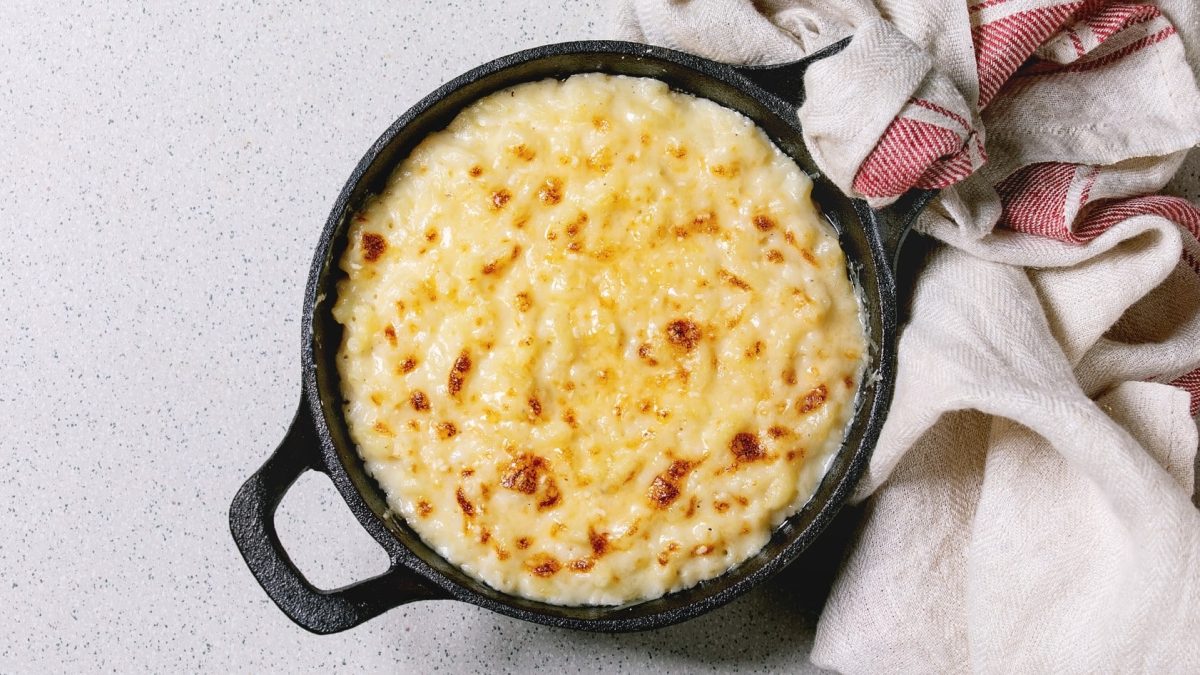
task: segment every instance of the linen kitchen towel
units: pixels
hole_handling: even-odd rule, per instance
[[[743,64],[785,63],[851,35],[847,49],[810,67],[805,76],[806,104],[798,111],[810,152],[821,170],[845,192],[881,207],[914,187],[941,190],[917,229],[941,242],[917,277],[909,320],[901,336],[895,401],[859,493],[868,513],[821,615],[813,662],[842,671],[1193,672],[1200,670],[1200,513],[1194,504],[1200,381],[1200,208],[1180,197],[1158,195],[1200,139],[1200,9],[1189,0],[1144,3],[1036,0],[623,0],[618,11],[620,36]]]

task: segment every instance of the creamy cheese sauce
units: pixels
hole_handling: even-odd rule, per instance
[[[500,591],[557,604],[617,604],[653,598],[719,575],[763,548],[775,527],[809,500],[841,441],[862,372],[866,347],[859,307],[836,236],[813,207],[810,179],[747,118],[710,101],[671,91],[658,80],[589,74],[525,84],[490,95],[467,108],[443,131],[428,136],[395,171],[386,188],[353,217],[333,316],[345,327],[338,362],[347,420],[360,454],[394,509],[438,554]]]

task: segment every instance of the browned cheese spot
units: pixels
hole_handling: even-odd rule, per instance
[[[553,478],[548,478],[546,482],[545,496],[537,503],[538,510],[545,510],[555,507],[561,501],[561,495],[556,483]]]
[[[719,230],[715,214],[706,211],[695,216],[692,222],[693,229],[703,234],[716,234]]]
[[[394,327],[390,324],[384,328],[383,332],[385,337],[389,343],[393,346],[397,346],[397,338]]]
[[[730,504],[725,501],[719,500],[714,502],[714,509],[719,513],[724,513],[730,508]]]
[[[648,134],[644,133],[640,135],[640,141],[641,145],[645,146],[650,144],[651,138]]]
[[[438,236],[437,230],[431,229],[426,231],[425,235],[425,239],[429,242],[435,242]]]
[[[575,411],[569,407],[568,409],[564,411],[562,418],[565,423],[573,429],[578,428],[578,423]]]
[[[379,392],[374,392],[370,395],[370,399],[376,407],[380,406],[383,402],[384,399],[382,394]]]
[[[506,560],[510,557],[510,553],[505,549],[498,547],[495,550],[497,558],[502,561]]]
[[[601,116],[594,116],[592,119],[592,124],[595,129],[602,132],[606,132],[611,128],[608,120]]]
[[[607,147],[601,147],[593,152],[588,158],[586,162],[587,167],[591,170],[600,173],[606,173],[612,168],[613,162],[611,153]]]
[[[777,249],[771,249],[767,252],[766,256],[768,260],[773,263],[784,263],[784,257],[782,253]]]
[[[737,176],[740,172],[740,165],[736,162],[729,164],[721,164],[713,165],[710,170],[715,176],[722,178],[731,178]]]
[[[391,437],[394,436],[394,433],[388,425],[382,421],[377,421],[374,426],[374,430],[378,433],[382,435]]]
[[[486,527],[482,529],[479,540],[481,544],[485,544],[491,539],[491,535],[490,531]]]
[[[668,508],[678,497],[680,493],[680,484],[682,480],[692,468],[692,463],[684,460],[675,460],[664,473],[657,475],[652,482],[648,493],[648,497],[652,505],[660,509]]]
[[[718,270],[718,276],[724,281],[742,290],[751,291],[751,286],[739,277],[728,271],[723,268]]]
[[[361,236],[361,245],[364,259],[368,262],[374,262],[380,258],[386,250],[388,245],[386,239],[377,233],[365,232]]]
[[[747,498],[737,494],[734,498],[742,507],[749,505],[749,500]]]
[[[521,292],[516,295],[516,306],[519,312],[527,312],[531,307],[532,303],[529,294],[525,292]]]
[[[417,364],[416,359],[410,356],[410,357],[405,358],[398,368],[401,374],[406,374],[412,372],[416,368]]]
[[[531,420],[535,420],[541,417],[542,413],[542,405],[539,399],[535,396],[531,396],[528,400],[529,411]]]
[[[506,189],[501,188],[501,189],[494,191],[491,195],[491,203],[493,208],[498,210],[502,208],[511,200],[512,196],[510,192]]]
[[[745,354],[746,358],[756,358],[761,355],[765,347],[764,343],[760,340],[756,340],[750,347],[746,349]]]
[[[760,214],[753,217],[753,223],[757,229],[764,232],[772,229],[777,226],[774,219],[767,215]]]
[[[814,266],[818,266],[818,262],[809,249],[805,248],[802,248],[801,251],[802,256],[806,261]]]
[[[761,447],[757,436],[751,433],[745,432],[738,432],[733,438],[730,444],[730,448],[735,457],[738,462],[748,462],[757,460],[765,457],[765,453]]]
[[[471,177],[476,178],[482,175],[483,171],[482,167],[478,165],[473,165],[468,171],[468,173]]]
[[[562,568],[557,559],[546,554],[539,554],[531,559],[527,564],[531,572],[538,577],[546,578],[554,575]]]
[[[513,459],[501,478],[501,486],[522,493],[532,495],[537,491],[540,475],[549,469],[548,463],[542,457],[528,453],[522,453]]]
[[[790,433],[788,430],[780,426],[776,425],[769,428],[768,430],[768,434],[771,438],[776,439],[789,435]]]
[[[466,468],[460,471],[460,475],[465,478],[468,477],[473,476],[475,472],[474,469]]]
[[[644,343],[638,347],[637,355],[649,365],[654,366],[658,365],[658,361],[652,356],[652,349],[651,345],[647,343]]]
[[[672,156],[678,159],[686,157],[688,151],[686,147],[682,145],[670,144],[667,147],[667,152]]]
[[[417,411],[427,411],[431,408],[427,396],[421,390],[415,390],[410,397],[410,403],[413,409]]]
[[[579,234],[581,227],[589,222],[589,217],[587,213],[582,212],[570,223],[569,223],[565,231],[568,236],[574,238]]]
[[[609,542],[607,533],[598,533],[593,529],[589,527],[589,542],[595,557],[600,557],[607,553],[609,549]]]
[[[658,508],[664,509],[670,506],[678,497],[680,492],[678,487],[661,476],[656,476],[653,480],[649,490],[648,496],[651,503]]]
[[[442,421],[437,426],[438,435],[443,440],[451,438],[457,435],[458,431],[456,425],[449,421]]]
[[[663,566],[666,566],[669,562],[671,555],[680,548],[679,544],[676,542],[671,542],[657,557],[658,563]]]
[[[797,382],[797,377],[795,369],[793,367],[789,367],[784,370],[782,377],[785,383],[789,385],[795,385]]]
[[[461,392],[465,379],[466,374],[470,371],[472,364],[470,355],[467,350],[463,350],[455,361],[449,374],[448,381],[448,391],[452,396],[456,396]]]
[[[522,160],[527,162],[531,161],[535,158],[536,154],[533,150],[524,144],[518,144],[509,148],[509,150],[513,155]]]
[[[843,385],[848,389],[853,389],[855,384],[853,379],[850,375],[843,378]]]
[[[529,548],[532,542],[530,538],[526,537],[519,537],[516,542],[516,547],[521,550],[524,550]]]
[[[694,516],[698,508],[699,504],[699,500],[696,496],[692,496],[689,501],[688,507],[685,512],[685,517],[690,518]]]
[[[799,413],[805,413],[810,412],[822,406],[825,402],[827,398],[828,392],[826,385],[821,384],[807,393],[804,398],[799,407]]]
[[[700,329],[694,322],[686,319],[677,319],[672,321],[667,325],[666,330],[667,338],[670,343],[687,351],[694,349],[699,342],[702,336]]]
[[[562,181],[554,176],[546,179],[538,191],[538,197],[541,202],[547,205],[556,205],[562,200]]]
[[[456,499],[465,516],[469,518],[475,516],[475,506],[469,501],[461,488],[456,489]]]
[[[585,559],[576,559],[571,561],[569,565],[570,569],[575,572],[589,572],[593,568],[595,564],[593,560],[584,558]]]
[[[418,501],[417,506],[417,513],[419,517],[427,517],[432,511],[432,507],[428,501],[422,499]]]

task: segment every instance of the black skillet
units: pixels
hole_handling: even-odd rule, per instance
[[[931,193],[911,193],[887,210],[871,210],[865,203],[845,197],[817,171],[803,143],[795,109],[803,102],[803,73],[811,63],[842,50],[847,39],[802,60],[774,67],[734,67],[685,53],[635,43],[604,41],[553,44],[517,53],[482,65],[443,85],[400,117],[364,155],[339,195],[318,244],[306,290],[302,322],[302,394],[298,412],[279,448],[236,494],[229,511],[232,535],[253,574],[271,599],[298,625],[321,634],[346,630],[399,605],[417,600],[456,599],[532,622],[586,630],[616,632],[649,629],[691,619],[732,600],[787,566],[818,536],[849,497],[872,452],[891,399],[895,374],[897,306],[894,266],[901,240]],[[336,297],[337,263],[346,245],[347,222],[370,193],[379,193],[391,172],[423,137],[446,126],[461,109],[485,95],[519,83],[585,72],[596,72],[658,78],[677,90],[713,100],[746,115],[767,133],[778,146],[814,178],[814,198],[837,231],[865,308],[871,348],[868,369],[845,441],[809,504],[781,525],[761,552],[717,578],[655,600],[615,607],[571,607],[551,605],[501,593],[472,578],[437,555],[402,520],[390,513],[381,489],[366,472],[347,431],[334,359],[342,334],[330,311]],[[326,472],[361,524],[389,554],[391,568],[383,575],[332,591],[318,590],[301,575],[280,544],[273,515],[284,493],[307,470]]]

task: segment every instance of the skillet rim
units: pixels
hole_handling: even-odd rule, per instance
[[[593,631],[622,632],[661,627],[699,616],[738,597],[788,566],[817,538],[849,498],[867,466],[892,397],[895,376],[896,324],[896,291],[893,272],[881,234],[881,214],[849,199],[864,233],[876,276],[881,339],[868,366],[875,375],[875,390],[868,405],[857,405],[848,429],[861,423],[864,431],[856,449],[843,445],[837,453],[854,451],[844,472],[807,526],[790,535],[790,539],[769,561],[748,573],[738,574],[741,564],[704,583],[715,589],[684,605],[638,616],[616,617],[607,616],[645,603],[591,609],[605,616],[585,619],[518,607],[507,601],[498,601],[460,584],[437,570],[402,542],[367,503],[361,491],[355,486],[332,437],[317,376],[318,365],[324,361],[313,330],[319,312],[336,297],[337,263],[332,257],[340,231],[350,214],[351,198],[383,151],[415,120],[449,96],[483,78],[532,61],[564,56],[593,54],[665,61],[692,70],[743,92],[788,124],[797,136],[801,133],[794,106],[756,82],[761,74],[771,72],[772,67],[739,68],[683,52],[639,43],[615,41],[574,41],[540,46],[510,54],[477,66],[441,85],[406,111],[381,134],[356,165],[336,199],[316,246],[305,290],[301,331],[303,396],[319,444],[319,462],[361,525],[387,550],[396,571],[399,564],[441,591],[442,597],[460,600],[509,616],[547,625]],[[773,67],[780,70],[807,64],[842,49],[848,39],[796,62]],[[578,608],[537,603],[559,612]],[[784,522],[792,521],[807,509],[807,505]],[[864,310],[872,303],[864,297]],[[521,601],[526,599],[499,593]]]

